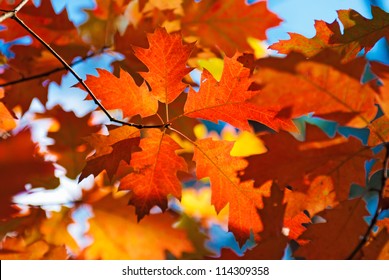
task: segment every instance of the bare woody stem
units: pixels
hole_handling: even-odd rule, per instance
[[[9,18],[13,18],[16,14],[23,6],[27,4],[29,0],[24,0],[20,2],[19,5],[16,6],[14,10],[10,11],[4,11],[3,10],[4,14],[0,16],[0,23]]]
[[[64,67],[58,67],[53,69],[37,74],[31,76],[25,77],[1,84],[0,83],[0,87],[4,87],[29,81],[32,80],[41,78],[46,77],[52,74],[66,70],[68,70]],[[95,57],[105,52],[105,50],[109,48],[108,47],[104,47],[98,51],[92,53],[77,60],[70,64],[69,65],[73,67],[74,66],[78,64],[87,60],[87,59]]]
[[[47,43],[36,33],[28,26],[17,16],[17,12],[26,4],[27,4],[28,0],[23,0],[14,10],[5,12],[0,18],[0,22],[1,22],[8,18],[12,18],[30,34],[42,44],[67,70],[71,73],[87,92],[97,106],[101,109],[111,122],[113,122],[124,125],[135,127],[139,129],[146,128],[166,128],[170,126],[170,123],[166,123],[157,125],[145,125],[133,123],[128,122],[116,119],[117,118],[112,117],[105,107],[101,104],[92,91],[85,83],[82,79],[68,63]]]
[[[381,179],[381,190],[379,193],[378,205],[370,223],[370,224],[361,240],[357,246],[349,256],[347,259],[350,260],[354,259],[357,254],[365,245],[368,241],[370,237],[372,231],[377,222],[378,218],[381,213],[383,209],[382,208],[383,192],[385,188],[386,182],[388,178],[388,174],[389,152],[389,143],[385,143],[384,148],[385,146],[385,157],[383,163],[383,167]]]

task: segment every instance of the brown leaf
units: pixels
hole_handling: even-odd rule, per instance
[[[360,242],[360,236],[364,235],[368,226],[364,219],[365,216],[369,215],[365,207],[365,202],[361,199],[354,199],[341,202],[338,206],[332,209],[324,210],[316,215],[319,216],[325,220],[325,222],[315,223],[309,226],[307,230],[299,238],[310,240],[310,242],[298,249],[294,254],[297,257],[302,257],[306,259],[319,259],[323,260],[338,259],[347,259],[349,256]]]

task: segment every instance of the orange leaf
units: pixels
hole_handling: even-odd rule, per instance
[[[181,184],[177,177],[177,171],[187,172],[187,165],[184,159],[176,154],[176,150],[181,148],[171,137],[157,129],[150,129],[146,131],[146,138],[141,139],[140,146],[142,151],[133,153],[130,165],[135,170],[121,180],[120,190],[132,190],[132,195],[128,203],[135,206],[137,215],[139,220],[149,213],[150,209],[157,204],[164,212],[167,207],[167,196],[171,195],[179,199],[181,198]]]
[[[15,128],[16,126],[16,122],[14,118],[9,111],[1,101],[0,103],[0,138],[3,133],[11,130]]]
[[[283,129],[295,131],[296,129],[291,121],[281,119],[277,117],[278,110],[273,110],[253,104],[247,101],[261,92],[249,89],[253,81],[250,78],[250,70],[237,61],[237,55],[232,58],[224,57],[224,67],[220,83],[206,70],[203,71],[202,77],[202,81],[199,92],[195,92],[191,87],[184,109],[185,115],[194,118],[200,118],[216,122],[220,120],[227,122],[236,127],[245,130],[252,130],[247,120],[254,120],[264,124],[275,130]]]
[[[293,53],[284,58],[266,58],[257,61],[257,72],[253,78],[261,87],[262,93],[254,98],[253,102],[259,106],[282,106],[282,112],[285,117],[293,118],[313,112],[317,116],[337,122],[344,126],[360,127],[366,127],[375,116],[377,111],[375,104],[375,92],[369,84],[361,84],[360,81],[365,69],[365,60],[361,58],[352,61],[346,64],[341,64],[335,52],[325,51],[308,60],[300,54]]]
[[[365,161],[372,158],[372,153],[369,147],[363,146],[360,141],[352,137],[348,139],[342,136],[337,136],[331,140],[318,128],[311,125],[307,125],[306,132],[306,137],[304,142],[298,141],[290,134],[286,132],[282,132],[278,134],[271,134],[261,137],[268,149],[268,153],[248,157],[248,167],[244,170],[243,179],[255,179],[256,185],[260,186],[268,180],[277,180],[281,186],[291,185],[294,191],[305,192],[318,176],[326,176],[331,178],[336,195],[337,201],[347,199],[351,183],[355,183],[361,185],[365,185],[365,171],[364,167]],[[320,189],[324,190],[323,186],[317,185]]]
[[[243,0],[205,0],[199,1],[185,0],[183,4],[183,9],[185,13],[181,20],[182,30],[184,36],[195,36],[200,38],[200,44],[206,47],[217,47],[231,57],[237,51],[253,51],[247,41],[248,37],[252,37],[262,40],[266,39],[266,33],[267,29],[277,26],[281,21],[277,16],[268,10],[266,2],[260,2],[249,5]]]
[[[0,259],[5,260],[36,260],[41,259],[60,260],[64,260],[68,258],[66,250],[64,246],[54,246],[49,244],[42,240],[39,240],[31,244],[27,244],[26,240],[20,237],[10,237],[5,239],[0,250]]]
[[[315,21],[316,36],[312,38],[307,38],[298,34],[290,33],[290,39],[281,41],[270,46],[271,49],[276,50],[280,53],[286,54],[294,51],[302,53],[308,57],[312,57],[324,49],[329,48],[337,52],[342,55],[342,62],[345,63],[355,58],[363,48],[367,53],[375,44],[379,40],[384,37],[388,39],[389,25],[388,14],[380,8],[376,6],[371,6],[373,19],[367,19],[354,10],[338,10],[339,19],[343,26],[344,30],[342,33],[338,22],[326,23],[323,21]]]
[[[11,201],[13,196],[25,190],[25,184],[31,183],[33,187],[54,188],[58,186],[59,182],[58,178],[54,177],[54,171],[55,169],[53,163],[45,161],[43,156],[38,154],[36,144],[32,142],[30,130],[23,130],[16,135],[12,136],[7,139],[0,139],[0,178],[1,182],[0,186],[0,219],[6,218],[16,211],[11,206]]]
[[[127,205],[128,197],[126,196],[119,199],[115,199],[110,196],[107,196],[92,206],[94,215],[89,221],[90,227],[88,233],[89,236],[94,239],[93,243],[84,250],[83,257],[87,259],[133,259],[137,260],[150,259],[164,259],[167,251],[171,252],[174,256],[179,257],[184,252],[192,252],[193,248],[184,230],[178,229],[172,227],[177,220],[175,216],[168,212],[161,214],[157,214],[148,216],[138,223],[134,208]]]
[[[147,85],[144,82],[141,86],[137,86],[132,77],[125,71],[121,69],[120,72],[120,78],[118,78],[106,70],[97,69],[99,77],[96,77],[88,75],[85,82],[106,109],[121,109],[125,117],[131,117],[138,114],[144,117],[154,115],[158,109],[158,102],[149,92]]]
[[[238,172],[247,166],[247,162],[241,158],[229,156],[234,143],[227,141],[214,141],[208,138],[196,142],[193,159],[196,163],[196,171],[198,179],[209,177],[211,183],[212,193],[211,201],[218,213],[229,204],[229,219],[228,224],[229,230],[234,233],[239,243],[242,244],[249,238],[251,230],[257,232],[262,231],[262,226],[256,211],[256,207],[260,207],[262,203],[261,199],[262,195],[266,190],[262,188],[253,188],[253,182],[241,182],[237,176]]]
[[[310,240],[310,242],[298,249],[294,255],[299,257],[303,257],[307,259],[320,259],[324,260],[335,259],[346,259],[353,251],[360,242],[360,236],[364,235],[368,226],[364,220],[365,216],[369,215],[365,207],[365,202],[361,199],[345,200],[338,206],[333,209],[325,210],[317,214],[325,220],[325,222],[315,223],[309,226],[307,230],[299,238]]]
[[[79,182],[91,174],[93,174],[95,177],[104,170],[106,170],[109,178],[112,180],[122,160],[129,164],[131,159],[132,153],[140,150],[139,146],[140,140],[140,131],[134,127],[124,126],[113,130],[112,130],[108,136],[97,134],[93,134],[90,136],[83,138],[96,150],[95,154],[88,158],[87,163],[80,176]]]
[[[147,36],[150,47],[147,49],[137,47],[133,47],[136,57],[142,61],[147,67],[149,71],[140,73],[145,80],[147,81],[151,88],[151,94],[161,102],[169,104],[175,100],[187,86],[186,84],[182,83],[182,80],[192,69],[186,66],[186,63],[194,47],[194,43],[190,44],[184,43],[182,41],[182,37],[179,33],[168,34],[164,28],[157,28],[154,33]]]
[[[284,193],[277,184],[273,183],[271,190],[271,197],[263,197],[263,208],[257,210],[262,222],[264,230],[259,234],[260,238],[256,247],[245,252],[243,259],[280,259],[283,257],[286,245],[287,245],[288,239],[282,232],[286,204],[283,203]]]
[[[379,77],[377,77],[379,81],[375,81],[376,83],[375,88],[377,95],[376,94],[376,99],[382,110],[387,117],[389,117],[389,68],[387,65],[376,62],[372,61],[374,62],[370,62],[371,66],[371,71],[378,76]]]

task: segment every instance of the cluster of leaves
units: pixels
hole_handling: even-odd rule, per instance
[[[14,11],[15,5],[1,0],[2,40],[7,43],[32,34],[30,45],[12,44],[13,55],[2,54],[2,72],[0,76],[0,128],[3,138],[0,142],[0,205],[1,259],[130,259],[207,258],[280,259],[289,245],[295,258],[316,259],[389,259],[389,218],[382,218],[389,205],[389,192],[386,180],[389,134],[389,67],[357,55],[363,48],[367,53],[377,41],[389,34],[389,14],[376,7],[372,7],[373,18],[368,20],[353,10],[338,11],[339,19],[345,29],[342,34],[338,23],[316,22],[317,35],[311,39],[292,33],[290,39],[273,44],[270,48],[287,55],[283,57],[255,57],[252,41],[266,39],[265,31],[282,21],[267,9],[266,1],[248,5],[243,1],[204,0],[200,1],[122,0],[109,1],[97,0],[95,9],[86,11],[88,20],[77,28],[69,19],[66,10],[56,14],[49,0],[43,0],[38,8],[30,1],[21,1],[20,10]],[[90,113],[81,117],[60,107],[46,108],[43,113],[28,114],[32,100],[36,98],[45,106],[48,98],[48,82],[61,82],[62,70],[70,70],[79,55],[85,60],[103,53],[120,52],[125,58],[114,63],[114,74],[101,69],[75,86],[87,91],[87,99],[92,99],[110,120],[98,125]],[[82,184],[93,177],[93,183],[75,200],[61,206],[60,211],[47,211],[43,205],[24,207],[13,202],[14,196],[20,193],[54,189],[59,186],[58,170]],[[231,231],[241,246],[250,238],[256,244],[240,257],[226,247],[219,256],[206,247],[210,226],[216,222]],[[68,231],[85,209],[91,212],[88,229],[82,234],[92,239],[89,245],[84,245]],[[33,141],[31,126],[40,119],[50,119],[52,123],[46,135],[54,141],[47,146]],[[309,114],[336,123],[333,135],[329,135],[319,126],[297,118]],[[228,123],[222,134],[208,132],[200,120]],[[341,127],[369,133],[366,141],[341,134]],[[377,210],[371,214],[366,209],[366,197],[379,196]],[[189,75],[195,69],[203,71],[198,82]],[[120,109],[124,119],[112,118],[111,111]],[[373,78],[366,82],[361,82],[367,70]],[[369,215],[372,221],[368,224],[365,220]]]

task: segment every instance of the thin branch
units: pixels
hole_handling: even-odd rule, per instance
[[[85,203],[81,200],[69,200],[71,201],[57,202],[52,202],[35,204],[25,203],[16,202],[12,202],[13,205],[20,206],[24,206],[33,208],[37,208],[55,206],[64,206],[70,204],[80,204]]]
[[[7,18],[12,18],[29,33],[43,45],[65,68],[71,73],[87,92],[97,106],[101,109],[111,122],[113,122],[124,125],[135,127],[139,129],[146,128],[166,128],[171,125],[169,123],[158,125],[145,125],[132,123],[120,120],[113,118],[107,110],[99,101],[89,87],[85,83],[82,79],[68,63],[47,43],[36,33],[19,18],[16,13],[29,1],[25,0],[20,4],[14,10],[8,12],[1,17],[7,16],[3,20]]]
[[[371,233],[377,222],[378,218],[382,211],[382,202],[383,194],[388,176],[389,151],[389,143],[385,143],[385,157],[383,163],[383,167],[381,181],[381,186],[382,188],[380,193],[379,194],[379,198],[376,210],[373,216],[369,226],[360,242],[347,259],[350,260],[354,259],[354,258],[359,251],[363,248],[369,239],[371,235]]]
[[[29,81],[32,80],[37,79],[48,76],[52,74],[66,70],[67,70],[66,67],[58,67],[44,72],[27,77],[23,77],[19,79],[8,82],[1,84],[0,83],[0,87],[4,87]],[[105,50],[109,48],[107,47],[103,47],[103,48],[96,52],[94,52],[77,60],[69,65],[73,67],[74,66],[90,58],[92,58],[105,52]]]
[[[3,10],[4,14],[0,16],[0,23],[9,18],[12,18],[17,15],[16,14],[23,6],[27,4],[29,0],[24,0],[20,2],[18,6],[16,6],[14,10],[10,11],[4,11]]]

